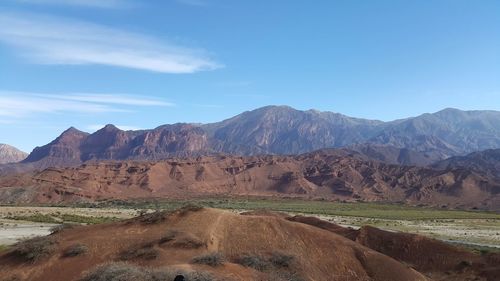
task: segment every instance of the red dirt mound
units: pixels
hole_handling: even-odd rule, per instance
[[[407,280],[430,280],[421,274],[396,260],[372,250],[337,234],[304,224],[290,221],[274,216],[240,215],[222,210],[190,208],[170,213],[156,213],[123,222],[66,229],[49,236],[51,243],[36,260],[30,259],[16,247],[0,255],[0,270],[3,278],[14,278],[37,281],[78,280],[82,278],[84,272],[104,263],[112,261],[125,261],[132,265],[146,266],[171,272],[178,270],[205,272],[213,276],[212,280],[315,280],[319,281],[372,280],[376,281]],[[35,248],[39,253],[44,244],[39,241]],[[142,276],[146,273],[133,269],[135,273]],[[24,247],[30,248],[29,242]],[[119,263],[115,268],[124,265]]]
[[[343,236],[352,240],[371,249],[393,258],[410,266],[436,280],[481,280],[496,281],[500,275],[500,254],[480,255],[459,247],[454,246],[438,240],[429,238],[419,235],[406,233],[385,231],[371,226],[364,226],[358,230],[343,227],[314,217],[296,216],[287,218],[287,220],[299,222],[320,228]]]
[[[300,216],[288,217],[287,220],[291,221],[298,222],[314,226],[340,235],[350,239],[351,240],[355,240],[359,233],[359,231],[355,229],[343,227],[336,224],[325,221],[315,217]]]

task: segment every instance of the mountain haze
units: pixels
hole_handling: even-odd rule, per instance
[[[434,155],[442,159],[457,155],[494,148],[500,148],[500,112],[496,111],[463,111],[456,109],[449,108],[432,114],[424,114],[414,118],[410,118],[392,124],[386,128],[377,136],[368,141],[372,142],[407,148],[430,155]]]
[[[449,169],[465,169],[473,171],[480,172],[494,178],[500,179],[500,149],[492,149],[488,150],[477,152],[472,153],[465,156],[460,156],[452,157],[434,164],[433,167],[444,170]]]

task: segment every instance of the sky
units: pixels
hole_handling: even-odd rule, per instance
[[[64,130],[72,126],[90,133],[111,122],[123,129],[146,129],[169,123],[184,122],[206,123],[220,121],[245,111],[268,105],[288,105],[301,110],[312,109],[337,112],[356,117],[388,121],[453,107],[465,110],[500,110],[500,0],[316,0],[0,0],[0,142],[13,145],[27,152],[54,139]]]

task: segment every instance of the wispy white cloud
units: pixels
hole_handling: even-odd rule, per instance
[[[70,94],[50,95],[34,93],[24,93],[18,92],[0,91],[0,116],[4,122],[10,122],[9,120],[33,115],[44,114],[69,113],[96,113],[119,112],[130,112],[130,106],[172,106],[175,104],[148,97],[142,97],[126,95],[112,95],[106,94],[102,95],[94,94]]]
[[[96,8],[126,8],[134,6],[130,1],[126,0],[10,0],[17,2],[22,3],[42,5],[57,5],[76,6]]]
[[[106,94],[96,94],[78,93],[67,95],[64,96],[54,95],[39,94],[38,96],[43,97],[53,98],[66,100],[71,101],[85,102],[89,103],[112,104],[123,105],[146,106],[175,106],[175,104],[170,102],[165,101],[149,97],[141,97],[128,95]]]
[[[114,125],[118,128],[125,131],[132,130],[136,131],[137,130],[141,130],[145,129],[137,126],[123,125]],[[92,132],[99,130],[105,126],[106,125],[100,124],[92,124],[94,125],[90,125],[86,126],[86,129]]]
[[[13,47],[32,62],[46,64],[86,65],[90,64],[122,67],[166,73],[192,73],[200,71],[213,70],[223,66],[216,62],[203,50],[183,47],[146,36],[90,23],[40,15],[0,12],[0,41]]]

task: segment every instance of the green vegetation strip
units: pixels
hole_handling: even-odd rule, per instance
[[[140,200],[128,201],[110,200],[93,203],[83,203],[75,205],[44,205],[49,207],[107,208],[132,209],[139,210],[158,209],[170,210],[177,209],[188,204],[192,204],[215,208],[234,210],[257,210],[264,209],[283,212],[331,216],[343,216],[389,220],[423,220],[484,219],[491,220],[492,225],[496,225],[500,219],[500,213],[481,211],[452,210],[437,208],[410,206],[402,204],[367,203],[363,202],[349,203],[325,201],[317,201],[297,199],[255,198],[209,198],[186,200]],[[55,213],[48,215],[37,214],[22,216],[11,216],[10,219],[26,220],[35,222],[52,223],[70,222],[88,224],[93,224],[116,221],[116,217],[104,216],[97,217]]]
[[[9,247],[6,245],[0,245],[0,252],[2,252],[8,249]]]
[[[235,210],[253,210],[266,209],[274,211],[321,215],[363,217],[368,218],[398,220],[418,220],[441,219],[487,219],[500,220],[500,214],[491,212],[477,211],[452,210],[424,207],[418,207],[399,204],[365,203],[347,203],[323,201],[312,201],[292,199],[210,199],[163,201],[109,201],[97,203],[80,207],[105,207],[124,208],[147,209],[176,209],[187,204],[195,204],[207,207]]]

